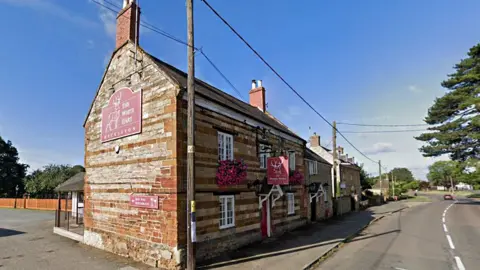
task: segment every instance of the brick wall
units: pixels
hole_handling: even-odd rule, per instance
[[[261,169],[257,150],[258,140],[257,129],[242,122],[225,116],[204,108],[196,107],[196,153],[195,157],[196,173],[197,242],[197,256],[200,260],[212,257],[222,252],[235,249],[241,246],[261,239],[261,231],[260,227],[261,217],[261,211],[258,207],[258,198],[253,191],[248,190],[246,183],[258,179],[263,179],[266,173],[266,169]],[[215,176],[218,164],[218,139],[217,135],[218,131],[233,134],[234,159],[243,159],[248,167],[247,180],[239,185],[220,187],[216,184]],[[271,211],[272,219],[273,234],[277,235],[306,223],[306,208],[304,202],[303,186],[295,192],[295,215],[287,215],[287,201],[285,196],[278,201]],[[235,196],[235,227],[226,229],[219,229],[220,205],[219,198],[220,194],[231,194]],[[297,169],[304,173],[303,145],[291,141],[285,140],[273,135],[268,135],[262,143],[270,143],[274,149],[295,150]],[[178,135],[183,137],[180,148],[186,149],[186,103],[184,100],[182,112],[179,116],[179,126]],[[186,175],[186,168],[183,167],[182,175]],[[183,159],[187,158],[186,153],[182,152]],[[185,227],[184,223],[181,227]]]
[[[115,53],[102,82],[85,125],[85,224],[84,243],[141,261],[147,264],[171,269],[180,267],[184,260],[184,251],[186,243],[186,145],[187,105],[180,90],[140,49],[136,59],[140,60],[135,74],[134,49],[132,43],[128,43]],[[247,188],[246,182],[264,178],[266,170],[260,168],[257,150],[258,128],[246,124],[240,119],[234,119],[204,108],[196,106],[196,163],[197,255],[200,259],[214,256],[221,252],[236,248],[260,239],[261,235],[260,225],[261,219],[257,195]],[[104,143],[100,142],[101,126],[101,110],[108,102],[113,90],[126,86],[136,91],[142,88],[142,133]],[[244,160],[248,166],[247,180],[238,186],[220,187],[216,184],[215,177],[218,164],[218,131],[234,134],[234,158]],[[306,222],[308,197],[302,185],[294,188],[295,196],[295,214],[287,216],[287,201],[285,197],[280,199],[272,210],[273,235],[298,227]],[[273,146],[274,150],[294,150],[296,154],[296,168],[304,174],[304,141],[296,142],[268,133],[264,141]],[[219,230],[219,194],[233,194],[235,198],[235,227]],[[159,195],[160,203],[159,209],[134,208],[129,205],[129,195],[134,194]],[[115,145],[120,147],[119,153],[115,153]]]
[[[178,248],[178,221],[177,168],[176,119],[177,101],[176,97],[178,90],[174,84],[158,70],[155,64],[139,50],[137,56],[139,60],[135,74],[134,49],[132,43],[128,43],[116,52],[112,59],[93,104],[85,125],[85,166],[86,170],[85,185],[85,221],[84,243],[138,260],[150,265],[171,268],[177,267],[180,262],[180,252]],[[142,88],[142,133],[104,143],[100,141],[101,127],[101,110],[107,103],[114,90],[122,87],[129,87],[135,92]],[[129,207],[129,196],[133,193],[159,196],[159,210]],[[120,147],[119,153],[115,153],[115,145]]]

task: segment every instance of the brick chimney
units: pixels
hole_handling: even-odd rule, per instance
[[[249,102],[252,106],[256,107],[263,112],[265,112],[266,108],[265,93],[265,89],[262,85],[262,81],[260,80],[252,80],[252,88],[249,93]]]
[[[310,135],[310,147],[319,147],[320,145],[320,136],[316,134],[316,132],[314,132],[314,133],[311,137]]]
[[[137,5],[135,0],[123,0],[123,7],[117,16],[116,37],[116,48],[118,48],[124,44],[125,42],[129,40],[138,44],[139,31],[140,15],[140,10]],[[136,17],[138,13],[138,18]]]

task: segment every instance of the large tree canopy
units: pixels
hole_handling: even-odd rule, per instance
[[[42,170],[36,170],[27,176],[24,181],[26,191],[33,197],[37,197],[49,195],[54,195],[54,188],[68,179],[79,172],[85,171],[84,166],[78,165],[72,167],[68,165],[55,165],[54,164],[45,166]]]
[[[388,177],[389,177],[390,181],[394,179],[391,179],[391,175],[393,174],[393,177],[394,175],[396,181],[401,181],[410,182],[415,180],[411,171],[407,168],[393,168],[395,169],[391,170]]]
[[[469,158],[480,158],[480,52],[480,44],[476,44],[468,53],[468,58],[461,60],[459,64],[455,65],[455,73],[448,75],[448,79],[442,82],[441,86],[447,89],[447,93],[440,98],[437,98],[434,103],[429,109],[425,122],[433,127],[428,128],[431,132],[421,134],[421,135],[415,138],[428,143],[420,148],[424,156],[439,156],[445,154],[449,154],[452,160],[458,160],[463,161]]]
[[[23,184],[22,180],[25,176],[28,166],[19,162],[18,152],[16,148],[13,146],[11,141],[4,141],[0,135],[0,197],[13,197],[16,193],[16,186],[18,185],[20,195],[23,191]]]
[[[451,186],[450,176],[455,185],[457,179],[461,174],[461,167],[459,166],[459,162],[453,161],[437,161],[429,166],[429,171],[427,175],[429,182],[435,185],[441,185],[449,187]]]

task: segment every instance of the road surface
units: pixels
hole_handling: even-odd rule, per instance
[[[4,209],[0,208],[0,270],[34,270],[38,269],[53,270],[81,270],[85,269],[92,270],[131,270],[150,269],[143,265],[132,262],[126,259],[113,254],[80,244],[72,240],[53,234],[54,216],[54,212],[50,211],[37,211],[18,209]]]
[[[322,263],[318,269],[330,269],[341,270],[345,269],[372,270],[415,270],[480,269],[480,202],[472,199],[460,198],[456,201],[445,201],[439,196],[435,196],[431,202],[399,212],[386,217],[371,226],[351,242],[346,244],[335,254]]]

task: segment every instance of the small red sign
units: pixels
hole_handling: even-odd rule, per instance
[[[146,208],[157,209],[159,208],[159,203],[158,196],[138,195],[130,195],[130,206]]]
[[[105,142],[132,135],[137,134],[141,132],[142,109],[142,94],[141,90],[134,93],[130,88],[121,88],[114,93],[110,98],[108,105],[102,109],[101,141]]]
[[[288,160],[285,156],[281,156],[279,157],[273,157],[267,158],[267,180],[268,184],[273,185],[288,185],[289,183],[289,173]]]

